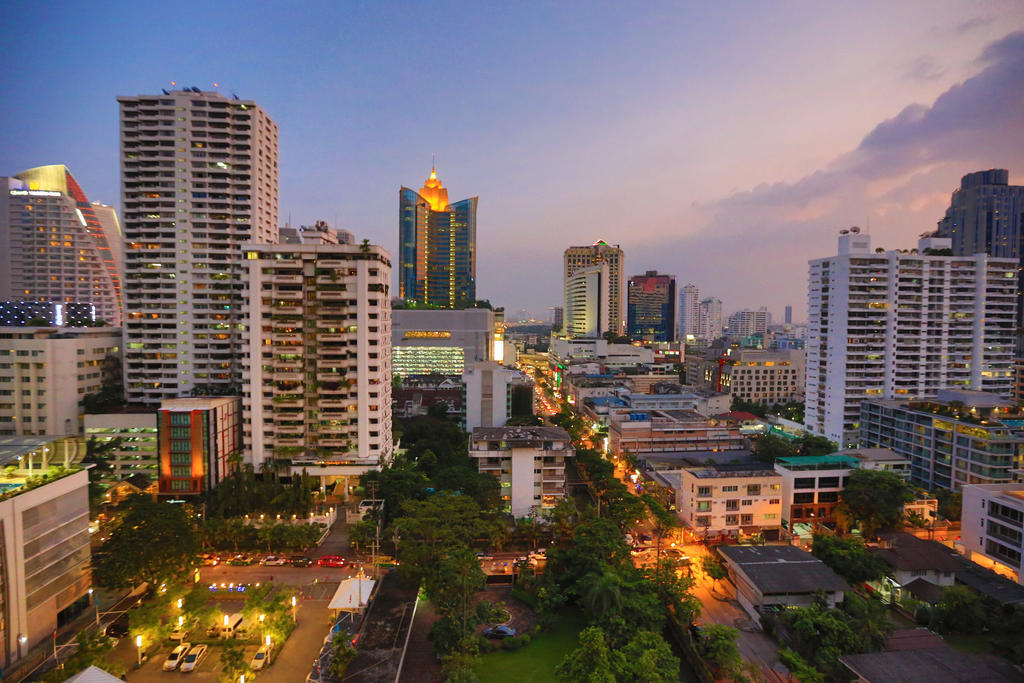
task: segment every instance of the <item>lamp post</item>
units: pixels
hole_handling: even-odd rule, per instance
[[[94,588],[89,588],[88,592],[93,603],[95,611],[95,622],[98,629],[100,626],[100,621],[98,607],[98,597],[94,593]]]
[[[20,633],[18,637],[19,649],[19,658],[26,656],[24,652],[24,647],[27,643],[28,639],[26,635]]]
[[[142,663],[141,652],[143,640],[141,634],[136,637],[136,643],[138,659],[138,664],[137,668],[141,669]]]
[[[295,596],[292,596],[291,601],[292,610],[293,622],[297,623],[297,601]]]

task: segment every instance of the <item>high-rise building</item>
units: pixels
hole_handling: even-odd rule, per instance
[[[838,255],[810,261],[805,426],[814,434],[824,435],[843,446],[857,443],[862,400],[933,396],[941,389],[973,389],[1009,396],[1011,389],[1017,262],[1011,259],[998,259],[982,254],[966,257],[947,256],[950,240],[931,237],[921,239],[917,253],[897,250],[874,253],[870,247],[870,237],[854,229],[840,231]]]
[[[684,341],[691,335],[696,338],[699,333],[700,314],[699,291],[695,284],[690,283],[683,286],[679,296],[678,319],[678,338]]]
[[[962,177],[960,188],[954,191],[944,217],[938,223],[937,236],[949,238],[954,255],[972,255],[976,253],[985,253],[997,257],[1022,258],[1020,236],[1024,227],[1024,186],[1008,184],[1008,169],[992,169],[968,174]]]
[[[328,244],[246,245],[249,287],[248,368],[243,394],[246,448],[256,469],[276,460],[290,462],[292,475],[305,469],[321,479],[322,486],[341,481],[348,487],[362,474],[389,460],[393,449],[391,385],[392,380],[390,283],[391,279],[391,256],[379,246]]]
[[[565,282],[565,335],[573,337],[601,337],[604,333],[618,330],[611,325],[610,297],[610,270],[608,262],[602,262],[589,266],[575,269]]]
[[[564,323],[564,306],[555,306],[551,308],[552,312],[552,332],[557,333],[563,329]]]
[[[644,275],[631,277],[628,283],[627,306],[627,335],[634,340],[670,342],[675,340],[676,324],[675,320],[676,288],[676,279],[674,275],[659,274],[655,271],[647,271]]]
[[[238,394],[241,386],[244,289],[242,243],[275,243],[278,239],[278,127],[255,101],[236,99],[192,88],[162,94],[120,97],[122,219],[125,239],[125,361],[126,391],[129,402],[151,404],[178,396]]]
[[[564,282],[567,286],[571,277],[579,270],[601,264],[608,264],[608,326],[601,331],[612,331],[619,335],[625,334],[626,316],[626,305],[624,254],[618,245],[610,245],[602,239],[592,245],[571,247],[564,251]],[[569,314],[568,307],[565,311],[567,318]]]
[[[67,168],[61,164],[34,168],[0,180],[4,192],[0,197],[0,301],[40,301],[63,304],[70,303],[90,304],[96,307],[98,316],[112,325],[120,326],[122,318],[121,236],[115,215],[110,207],[91,203]]]
[[[723,337],[722,303],[720,299],[713,297],[709,297],[700,302],[698,311],[697,338],[710,342]]]
[[[733,339],[739,339],[756,335],[766,335],[768,327],[771,323],[771,316],[765,307],[756,310],[746,309],[733,313],[728,319],[728,338]]]
[[[399,298],[445,308],[461,307],[476,301],[476,221],[478,197],[473,197],[449,205],[447,190],[437,177],[436,169],[432,168],[430,175],[418,193],[406,187],[399,188]]]
[[[793,309],[792,305],[786,305],[784,311],[785,311],[784,316],[784,323],[787,325],[791,325],[793,321],[792,317]]]
[[[69,435],[82,433],[84,408],[82,404],[84,396],[98,392],[104,385],[114,384],[120,373],[122,336],[120,328],[102,327],[72,328],[42,327],[0,327],[0,435]]]

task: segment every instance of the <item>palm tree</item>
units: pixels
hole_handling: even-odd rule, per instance
[[[623,608],[622,576],[613,567],[603,564],[601,569],[588,573],[581,582],[587,587],[582,602],[585,608],[592,614],[599,614],[617,612]]]

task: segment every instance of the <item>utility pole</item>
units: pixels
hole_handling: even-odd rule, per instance
[[[371,557],[372,563],[372,576],[376,582],[378,575],[377,555],[380,543],[380,517],[374,509],[375,521],[375,534],[374,541],[371,547],[372,551]],[[376,501],[377,482],[372,480],[369,485],[371,500]]]

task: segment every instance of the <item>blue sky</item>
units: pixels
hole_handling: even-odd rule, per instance
[[[994,2],[724,3],[447,3],[325,2],[26,3],[6,6],[0,34],[7,63],[0,82],[0,175],[47,163],[67,163],[91,199],[119,205],[116,95],[158,92],[173,81],[257,100],[280,125],[281,219],[303,224],[321,218],[396,250],[398,186],[420,187],[436,152],[439,172],[453,200],[479,194],[479,294],[514,311],[524,307],[539,314],[561,299],[561,251],[568,245],[605,239],[623,245],[630,274],[658,268],[723,299],[726,308],[794,305],[799,319],[806,305],[806,260],[833,253],[837,228],[869,223],[876,245],[910,247],[917,234],[934,227],[961,175],[980,168],[1009,167],[1012,182],[1024,183],[1024,73],[1024,4]]]

